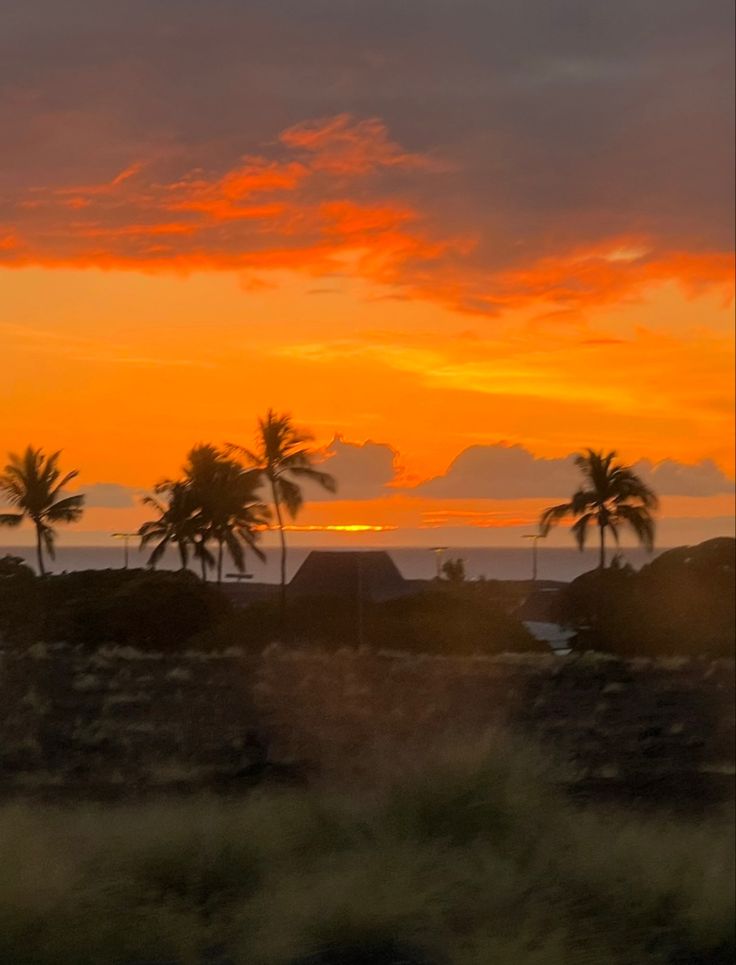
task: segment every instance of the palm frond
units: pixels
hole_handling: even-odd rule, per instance
[[[154,568],[163,556],[170,542],[170,535],[165,535],[153,550],[148,560],[148,565]]]
[[[589,525],[594,522],[596,518],[594,513],[586,513],[579,518],[571,527],[571,531],[577,543],[578,547],[581,551],[584,549]]]
[[[224,541],[230,556],[239,572],[243,572],[244,568],[244,554],[243,547],[236,533],[232,530],[227,530],[224,535]]]
[[[303,496],[299,486],[287,479],[281,477],[276,480],[276,491],[279,499],[286,507],[291,518],[295,518],[303,504]]]
[[[48,507],[44,515],[51,522],[75,522],[80,518],[83,512],[84,504],[84,495],[74,495],[61,500]]]
[[[24,516],[22,513],[18,514],[10,513],[0,514],[0,526],[16,527],[22,523]]]
[[[320,471],[310,466],[295,466],[290,468],[290,471],[294,476],[306,478],[316,483],[329,492],[334,493],[337,491],[337,481],[331,474]]]
[[[539,522],[539,531],[543,538],[547,536],[551,528],[564,518],[573,514],[573,504],[569,502],[551,507],[546,510],[541,514]]]
[[[618,517],[633,529],[638,539],[650,553],[654,547],[655,529],[655,522],[648,509],[644,507],[625,505],[619,505],[618,510]]]

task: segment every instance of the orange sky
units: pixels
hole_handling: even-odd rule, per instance
[[[559,459],[584,446],[616,448],[625,459],[713,465],[696,470],[707,484],[674,482],[665,500],[667,518],[718,520],[732,528],[734,456],[733,252],[728,229],[714,219],[727,149],[714,127],[709,75],[697,75],[689,125],[703,125],[701,156],[679,146],[685,130],[652,108],[665,93],[667,72],[686,71],[674,33],[659,50],[641,50],[642,64],[658,63],[660,80],[615,73],[628,44],[600,52],[600,64],[564,53],[579,75],[548,59],[549,41],[530,24],[503,23],[530,58],[523,79],[499,50],[475,61],[471,32],[461,35],[457,62],[447,50],[449,94],[461,105],[488,93],[488,120],[468,122],[440,98],[434,115],[408,110],[399,89],[380,86],[381,69],[422,91],[433,83],[407,36],[402,60],[387,47],[378,68],[361,47],[354,67],[320,34],[326,72],[353,79],[330,109],[321,91],[284,85],[277,26],[255,19],[275,45],[259,51],[264,100],[275,109],[241,103],[236,88],[215,76],[209,93],[224,96],[217,117],[185,101],[194,95],[166,85],[189,65],[186,45],[166,51],[168,75],[149,50],[139,53],[152,101],[132,84],[123,100],[116,78],[131,77],[129,62],[104,42],[118,27],[112,5],[99,4],[90,26],[100,49],[74,73],[67,57],[81,39],[71,30],[68,46],[47,49],[41,77],[25,77],[20,59],[8,109],[19,124],[0,186],[0,297],[2,450],[17,450],[29,443],[64,451],[64,467],[79,467],[81,488],[111,482],[136,494],[176,471],[195,442],[251,441],[255,417],[270,406],[290,412],[326,447],[337,433],[348,443],[379,442],[394,451],[389,489],[309,506],[298,523],[308,528],[353,523],[391,528],[362,538],[412,542],[423,529],[507,530],[512,543],[546,500],[500,499],[413,493],[411,488],[439,475],[468,447],[522,446],[539,459]],[[96,534],[137,523],[140,507],[91,506],[78,532]],[[559,131],[524,119],[563,105],[587,121]],[[240,63],[224,36],[214,37],[206,62]],[[142,14],[129,30],[145,45],[163,24]],[[700,40],[721,65],[716,27]],[[506,115],[499,88],[512,104],[525,97],[528,110]],[[600,129],[594,92],[614,112]],[[612,100],[636,81],[642,102]],[[600,153],[576,148],[577,139],[596,135]],[[364,42],[337,18],[349,50]],[[171,30],[206,32],[185,17]],[[19,37],[37,29],[19,14]],[[670,157],[667,173],[651,159]],[[246,28],[233,13],[234,35]],[[546,137],[541,154],[530,142]]]

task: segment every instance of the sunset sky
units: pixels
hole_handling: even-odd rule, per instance
[[[138,498],[160,478],[173,475],[197,441],[252,443],[256,417],[272,405],[310,429],[339,485],[337,498],[318,493],[298,520],[303,543],[517,545],[548,501],[568,496],[576,482],[569,455],[584,446],[615,448],[662,494],[661,545],[734,533],[733,8],[730,0],[232,0],[36,0],[1,3],[3,27],[0,33],[0,331],[2,342],[0,456],[32,444],[63,451],[63,468],[76,468],[90,508],[62,542],[97,542],[146,518]],[[19,542],[18,530],[0,534],[5,546]],[[385,528],[343,534],[339,526]]]

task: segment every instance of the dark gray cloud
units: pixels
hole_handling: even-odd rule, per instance
[[[478,246],[463,262],[480,273],[527,262],[550,252],[623,234],[647,236],[668,249],[705,250],[732,247],[732,3],[728,0],[523,0],[514,4],[499,0],[225,0],[114,0],[35,0],[27,4],[4,2],[0,55],[0,130],[4,132],[0,201],[37,185],[95,183],[108,180],[133,160],[149,160],[163,180],[200,166],[217,174],[232,168],[242,154],[263,151],[284,129],[305,119],[349,112],[358,117],[381,117],[392,138],[409,150],[451,161],[442,177],[421,178],[408,171],[388,172],[380,190],[411,200],[448,234],[474,235]]]
[[[334,476],[338,489],[335,495],[308,481],[301,482],[307,502],[336,500],[362,500],[379,499],[395,493],[438,499],[472,499],[567,498],[579,484],[579,473],[574,464],[574,454],[561,458],[540,458],[520,445],[476,445],[463,450],[450,464],[445,473],[412,487],[402,487],[399,483],[399,453],[388,444],[369,441],[354,444],[337,435],[327,448],[318,467]],[[712,460],[705,460],[691,466],[669,459],[656,463],[645,459],[634,464],[633,468],[661,496],[679,495],[701,497],[734,493],[735,485]],[[81,488],[87,508],[127,508],[136,505],[141,494],[140,490],[114,483],[96,483]]]
[[[361,444],[344,441],[341,436],[336,436],[328,448],[325,460],[320,464],[319,468],[333,475],[337,483],[337,492],[335,497],[315,485],[305,484],[305,494],[309,501],[331,499],[359,500],[379,498],[388,494],[387,487],[394,481],[396,474],[396,451],[386,444],[367,441]]]
[[[645,459],[635,465],[636,470],[652,487],[657,492],[663,494],[694,496],[708,496],[735,492],[734,480],[729,479],[712,460],[704,460],[694,465],[686,465],[674,460],[668,459],[654,464]]]
[[[422,483],[413,490],[417,494],[436,498],[507,499],[531,497],[562,498],[569,496],[579,483],[579,473],[574,464],[574,454],[561,458],[546,459],[537,457],[520,445],[499,445],[475,445],[466,449],[455,458],[444,474]],[[673,460],[666,460],[657,464],[644,460],[634,464],[635,471],[661,495],[706,496],[734,492],[734,483],[711,460],[705,460],[695,465],[686,465]]]
[[[137,504],[137,498],[140,494],[139,490],[119,484],[102,482],[89,485],[80,488],[79,492],[85,494],[85,508],[128,508]]]

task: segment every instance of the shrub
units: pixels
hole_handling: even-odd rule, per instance
[[[561,618],[579,630],[578,646],[602,650],[623,656],[640,655],[679,655],[717,657],[733,656],[734,638],[736,632],[735,539],[719,538],[691,547],[681,547],[664,553],[637,572],[627,567],[613,567],[584,574],[571,583],[560,598]]]
[[[20,642],[29,643],[36,639],[40,628],[38,592],[38,584],[33,570],[18,557],[6,555],[0,558],[0,642],[15,643]]]
[[[279,604],[274,601],[261,601],[235,612],[230,619],[197,638],[196,645],[216,649],[238,646],[259,651],[284,636],[292,644],[314,646],[329,650],[362,644],[377,649],[453,655],[481,653],[549,651],[546,646],[535,641],[518,620],[509,614],[491,590],[470,584],[453,585],[446,583],[420,593],[382,602],[364,601],[360,607],[356,600],[345,597],[298,597],[289,601],[285,629],[282,625]]]
[[[193,573],[141,570],[109,569],[78,571],[39,578],[20,572],[7,576],[0,575],[0,629],[12,640],[30,641],[34,640],[59,641],[90,646],[106,643],[130,644],[161,649],[180,648],[194,635],[211,628],[231,611],[230,603],[215,587],[202,583]]]

